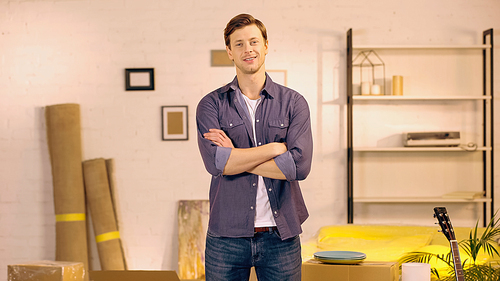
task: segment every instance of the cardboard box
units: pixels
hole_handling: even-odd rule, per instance
[[[155,270],[151,271],[135,270],[108,270],[104,271],[89,271],[89,276],[90,281],[146,281],[180,281],[176,272],[174,271],[165,271]]]
[[[399,268],[398,263],[384,262],[363,262],[359,264],[352,265],[332,264],[323,263],[315,260],[310,260],[302,264],[302,281],[380,281],[399,281]]]
[[[22,264],[8,265],[8,281],[25,281],[29,280],[44,281],[83,281],[85,276],[84,265],[80,262],[45,261],[37,261]]]

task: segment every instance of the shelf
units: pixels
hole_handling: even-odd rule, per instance
[[[355,152],[464,152],[487,151],[491,151],[491,147],[479,147],[476,149],[467,150],[467,149],[459,147],[360,147],[356,148],[356,147],[352,149]]]
[[[486,44],[482,45],[463,45],[459,46],[455,45],[394,45],[390,46],[376,45],[368,46],[370,45],[364,46],[353,46],[353,50],[370,50],[379,49],[396,50],[398,49],[403,50],[407,49],[407,50],[430,49],[477,49],[481,50],[490,49],[491,45]]]
[[[372,101],[413,101],[411,100],[422,101],[445,100],[451,101],[456,100],[456,101],[467,100],[491,100],[491,96],[402,96],[382,95],[378,96],[374,95],[353,95],[353,100]]]
[[[353,199],[354,203],[480,203],[491,202],[491,198],[464,199],[452,199],[436,197],[356,197]]]

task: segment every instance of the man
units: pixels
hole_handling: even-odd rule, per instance
[[[198,144],[206,169],[212,176],[209,195],[210,203],[210,217],[206,243],[205,262],[206,281],[249,280],[250,267],[254,267],[259,280],[301,280],[301,252],[299,235],[302,231],[301,224],[309,217],[298,182],[306,178],[310,171],[312,155],[312,138],[309,109],[306,101],[299,93],[273,82],[265,71],[265,58],[268,53],[267,31],[262,22],[244,13],[231,19],[224,31],[227,54],[234,63],[237,77],[230,83],[206,95],[200,102],[197,109]]]

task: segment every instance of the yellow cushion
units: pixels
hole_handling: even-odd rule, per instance
[[[429,244],[436,229],[431,227],[399,226],[365,225],[343,225],[339,226],[327,226],[320,229],[317,240],[317,250],[324,251],[357,251],[365,253],[367,256],[366,261],[396,261],[404,254],[418,249]]]

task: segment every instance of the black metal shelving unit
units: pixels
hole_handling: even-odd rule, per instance
[[[483,45],[488,47],[482,48],[483,66],[483,96],[488,97],[483,99],[483,147],[491,147],[482,151],[483,167],[483,190],[487,196],[491,201],[483,203],[483,224],[486,226],[489,220],[495,214],[494,207],[494,151],[493,147],[494,143],[494,116],[493,112],[494,106],[493,91],[494,84],[493,61],[493,52],[494,48],[493,39],[493,29],[488,29],[483,32]],[[354,158],[353,135],[353,106],[354,102],[353,93],[353,54],[354,50],[352,29],[348,29],[347,34],[346,62],[347,68],[346,82],[347,96],[347,222],[350,224],[354,222]],[[488,208],[490,212],[488,216]]]
[[[490,139],[491,147],[492,149],[487,156],[487,151],[483,151],[483,190],[487,195],[487,183],[488,177],[486,164],[487,165],[488,155],[491,162],[490,165],[490,176],[491,186],[490,195],[491,199],[490,212],[490,218],[494,216],[495,211],[494,210],[494,151],[493,147],[494,143],[494,97],[493,93],[494,88],[493,57],[494,44],[493,43],[493,29],[490,29],[483,31],[483,44],[487,44],[490,45],[489,54],[487,49],[483,49],[483,96],[491,96],[490,109],[490,123],[491,131]],[[487,104],[486,99],[483,102],[483,123],[485,127],[488,121],[486,116]],[[485,202],[483,205],[483,225],[487,226],[487,206]],[[487,136],[485,132],[483,142],[485,146],[487,143]],[[488,76],[489,78],[489,84],[488,81]]]

